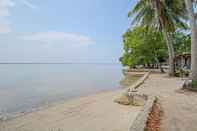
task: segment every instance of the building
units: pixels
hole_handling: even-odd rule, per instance
[[[189,53],[185,53],[177,55],[176,54],[175,61],[175,65],[178,70],[180,68],[191,69],[191,54]]]

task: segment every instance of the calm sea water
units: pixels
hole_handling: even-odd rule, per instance
[[[36,108],[44,104],[50,103],[57,102],[61,100],[65,100],[101,91],[117,89],[121,87],[119,83],[122,78],[122,71],[120,65],[104,64],[0,64],[0,112],[12,113],[17,112],[25,112],[31,109]]]

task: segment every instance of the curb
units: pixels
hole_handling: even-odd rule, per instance
[[[138,115],[130,128],[129,131],[144,131],[146,127],[147,120],[148,120],[149,113],[151,112],[155,99],[155,97],[151,96],[149,96],[147,101],[142,110]]]
[[[153,96],[147,96],[148,98],[143,108],[139,114],[137,116],[135,120],[129,130],[130,131],[144,131],[146,127],[146,125],[148,118],[150,112],[151,112],[155,99],[155,97]],[[140,87],[148,78],[151,72],[150,70],[149,72],[145,73],[144,76],[133,85],[129,88],[128,93],[129,95],[133,93],[133,91],[137,91],[135,90]]]
[[[149,72],[145,73],[143,77],[142,77],[135,83],[129,87],[128,92],[129,93],[136,90],[138,87],[144,83],[146,79],[148,79],[149,76],[151,72],[150,70]]]
[[[123,72],[150,72],[148,71],[156,72],[160,72],[160,70],[158,69],[123,69]]]

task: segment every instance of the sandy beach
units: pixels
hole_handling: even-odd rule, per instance
[[[142,107],[126,106],[120,105],[112,101],[119,96],[122,92],[122,90],[118,90],[116,91],[112,91],[99,93],[64,102],[64,103],[53,106],[42,110],[36,111],[20,117],[10,120],[1,123],[1,131],[60,131],[116,131],[124,131],[128,130],[132,123],[135,119],[137,115],[140,111]]]

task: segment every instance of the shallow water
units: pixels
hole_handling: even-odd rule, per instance
[[[123,78],[122,74],[121,65],[115,64],[53,64],[1,64],[0,67],[0,112],[6,113],[25,112],[33,108],[36,108],[44,104],[55,102],[57,102],[61,100],[65,100],[101,91],[117,89],[121,87],[119,83],[122,78]]]

